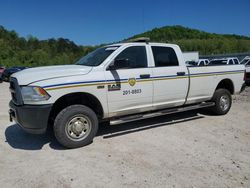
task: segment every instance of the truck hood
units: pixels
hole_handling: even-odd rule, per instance
[[[35,68],[31,68],[23,70],[12,75],[11,77],[15,77],[18,81],[19,85],[27,85],[36,82],[49,79],[64,77],[75,76],[88,74],[91,71],[92,67],[85,66],[79,65],[62,65],[58,66],[48,66]]]

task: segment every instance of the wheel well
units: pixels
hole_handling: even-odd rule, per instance
[[[216,88],[216,90],[219,89],[224,88],[222,89],[226,89],[232,94],[234,94],[234,87],[233,82],[229,79],[225,79],[221,81],[220,82]]]
[[[94,96],[90,94],[86,93],[70,93],[72,94],[68,94],[61,97],[54,103],[52,109],[50,113],[49,124],[52,125],[53,125],[55,119],[58,113],[63,109],[71,105],[77,104],[81,104],[87,106],[93,110],[96,114],[99,119],[101,119],[103,116],[103,109],[101,104],[99,100]]]

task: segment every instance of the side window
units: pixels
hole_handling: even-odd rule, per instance
[[[155,63],[155,67],[173,66],[178,66],[179,64],[176,54],[173,48],[168,47],[164,47],[152,46],[152,50],[154,58]]]
[[[132,46],[134,47],[129,47],[122,51],[115,59],[116,60],[126,60],[128,63],[129,68],[140,68],[147,67],[147,61],[146,50],[144,46]]]
[[[229,61],[229,65],[235,64],[234,63],[232,59],[231,58]]]
[[[205,66],[204,61],[201,61],[199,66],[204,66],[204,64]]]

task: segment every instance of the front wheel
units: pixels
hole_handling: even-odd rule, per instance
[[[98,128],[98,120],[96,115],[94,111],[88,107],[83,105],[72,105],[62,110],[57,116],[54,123],[54,130],[55,136],[59,143],[64,146],[68,148],[75,148],[84,146],[90,143],[91,143],[97,132]]]
[[[224,89],[220,89],[216,90],[212,99],[213,102],[215,102],[215,106],[210,109],[217,115],[222,115],[227,114],[231,107],[232,102],[232,98],[230,92],[228,90]]]

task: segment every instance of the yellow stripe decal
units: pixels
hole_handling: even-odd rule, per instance
[[[116,83],[118,81],[113,81],[109,82],[93,83],[80,84],[76,85],[58,86],[56,87],[44,88],[49,91],[52,90],[65,89],[78,87],[95,86],[105,85],[112,84]],[[137,80],[137,82],[144,82],[155,81],[170,80],[181,79],[188,78],[188,76],[181,76],[177,77],[154,78],[142,80]],[[230,72],[224,73],[202,74],[192,75],[189,77],[193,78],[204,77],[213,76],[217,76],[231,74],[236,74],[243,73],[243,71],[241,72]],[[128,81],[121,81],[117,83],[124,84],[128,84]]]

